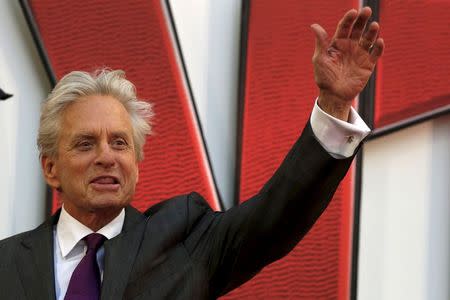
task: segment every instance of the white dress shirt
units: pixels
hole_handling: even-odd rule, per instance
[[[66,210],[62,207],[60,217],[54,231],[54,252],[55,286],[56,296],[58,300],[64,299],[72,273],[87,251],[85,243],[82,239],[93,231],[68,214]],[[335,158],[345,158],[351,156],[361,141],[369,134],[370,130],[354,109],[352,107],[349,118],[349,122],[344,122],[329,115],[322,110],[317,104],[317,99],[311,117],[311,126],[314,134],[319,143]],[[124,208],[119,215],[108,224],[96,232],[104,235],[108,239],[115,237],[121,232],[124,223],[125,213]],[[97,253],[97,260],[100,269],[101,277],[103,280],[104,260],[104,247],[102,246]]]
[[[87,250],[87,248],[83,238],[94,231],[84,225],[74,218],[62,207],[58,222],[54,229],[54,259],[55,281],[55,290],[57,300],[63,300],[67,291],[71,276],[76,267],[84,256]],[[104,235],[108,240],[118,235],[122,230],[125,217],[125,211],[123,208],[119,215],[96,233]],[[97,260],[100,270],[101,278],[103,278],[104,262],[104,247],[102,246],[97,252]]]
[[[351,107],[348,123],[332,116],[323,111],[318,105],[316,100],[311,116],[311,126],[314,134],[317,140],[332,157],[337,158],[347,158],[352,156],[360,142],[370,133],[370,129],[355,110]]]

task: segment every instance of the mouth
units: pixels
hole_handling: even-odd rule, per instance
[[[96,190],[101,191],[111,191],[113,192],[118,190],[120,186],[120,182],[118,178],[114,176],[106,175],[102,176],[98,176],[94,178],[90,181],[90,185]]]

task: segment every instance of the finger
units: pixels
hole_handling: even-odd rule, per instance
[[[374,64],[382,55],[384,50],[385,44],[384,46],[384,41],[382,38],[378,38],[375,42],[371,50],[370,55],[370,59]]]
[[[368,7],[363,7],[365,8],[362,8],[356,20],[353,25],[350,36],[351,39],[358,40],[360,39],[368,20],[372,14],[372,10]]]
[[[318,24],[312,24],[311,27],[312,31],[315,33],[316,41],[316,51],[323,51],[323,49],[327,49],[328,47],[328,35],[324,28],[322,27]]]
[[[359,43],[361,47],[368,51],[372,46],[378,37],[379,29],[380,28],[377,22],[372,22],[369,26],[368,30],[364,33]]]
[[[342,38],[348,38],[349,35],[353,24],[358,14],[356,10],[354,9],[350,9],[344,16],[340,21],[338,24],[334,37],[335,39]]]

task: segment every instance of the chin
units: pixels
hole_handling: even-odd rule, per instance
[[[102,197],[95,199],[96,200],[89,201],[89,207],[93,209],[93,210],[100,209],[109,209],[107,208],[114,209],[119,209],[123,208],[127,205],[128,205],[129,201],[117,199],[112,199],[109,197],[107,198]]]

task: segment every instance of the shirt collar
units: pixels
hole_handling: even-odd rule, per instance
[[[61,251],[62,256],[65,257],[69,254],[79,241],[89,234],[94,232],[92,230],[74,218],[65,210],[63,205],[61,209],[60,217],[56,226],[56,234],[57,238]],[[121,231],[124,223],[125,215],[125,211],[126,210],[122,209],[118,216],[114,218],[111,222],[106,225],[96,232],[104,235],[108,240],[118,235]]]

